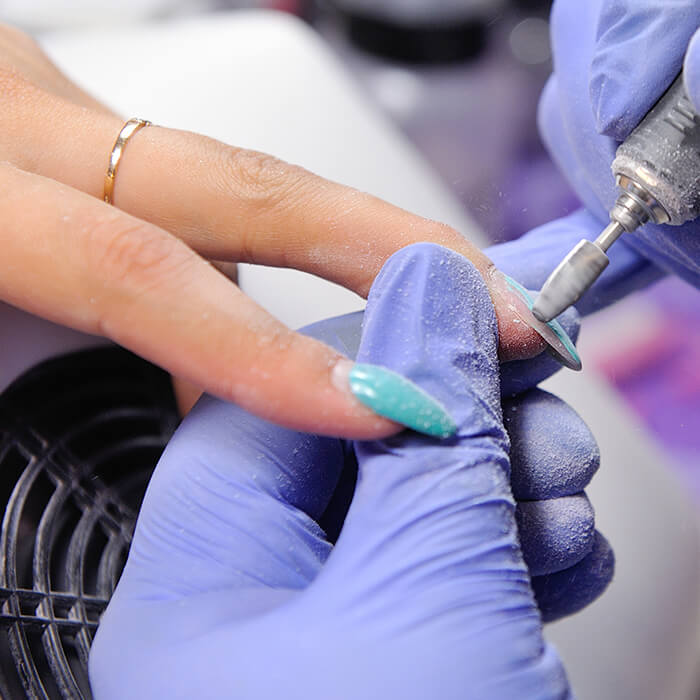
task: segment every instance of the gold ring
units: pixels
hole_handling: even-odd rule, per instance
[[[109,162],[106,174],[104,180],[104,190],[103,197],[105,202],[109,204],[113,204],[113,195],[116,172],[128,140],[139,130],[144,127],[151,125],[150,121],[144,120],[137,118],[133,118],[126,121],[119,133],[110,154]]]

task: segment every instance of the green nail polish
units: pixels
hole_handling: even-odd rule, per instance
[[[554,333],[570,357],[562,356],[558,349],[550,343],[550,347],[554,352],[554,356],[572,369],[581,370],[581,359],[573,343],[559,321],[554,319],[544,324],[533,317],[532,327],[536,330],[540,327],[546,326]],[[514,279],[504,274],[503,276],[510,288],[520,296],[531,311],[534,304],[534,300],[527,290]],[[544,339],[550,341],[545,335]]]
[[[547,325],[552,329],[573,358],[579,369],[581,366],[581,359],[574,345],[562,325],[556,319],[552,319]],[[534,305],[534,300],[532,300],[532,304]]]
[[[354,365],[349,374],[349,383],[351,391],[357,399],[380,415],[402,424],[418,432],[436,437],[445,438],[454,435],[457,429],[455,422],[443,406],[411,381],[392,371],[376,365],[359,363]]]

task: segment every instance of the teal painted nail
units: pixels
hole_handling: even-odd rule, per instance
[[[457,427],[453,419],[441,404],[409,380],[392,371],[376,365],[359,363],[354,365],[349,374],[349,385],[354,396],[377,414],[404,425],[418,432],[437,437],[446,438],[455,434]]]
[[[537,320],[531,313],[532,317],[530,324],[549,344],[550,350],[555,358],[571,369],[580,370],[582,366],[580,357],[573,343],[560,322],[554,319],[546,323]],[[534,303],[534,299],[525,288],[512,278],[504,274],[505,279],[509,287],[520,296],[531,312]],[[563,347],[558,347],[542,330],[547,327],[552,331]]]

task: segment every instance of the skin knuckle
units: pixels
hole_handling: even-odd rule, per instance
[[[115,221],[111,218],[95,225],[89,238],[89,265],[106,283],[118,283],[133,282],[144,288],[154,285],[174,268],[183,258],[177,249],[177,241],[156,229],[144,223],[136,221],[132,222]]]
[[[261,210],[271,209],[291,199],[306,171],[299,167],[290,165],[268,154],[246,149],[226,149],[221,162],[223,180],[233,197],[244,202],[250,207],[256,207]]]

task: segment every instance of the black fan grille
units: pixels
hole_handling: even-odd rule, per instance
[[[4,512],[0,542],[0,692],[3,698],[90,698],[86,666],[89,648],[99,620],[123,568],[139,506],[150,474],[178,421],[168,375],[124,351],[111,348],[80,353],[44,363],[17,381],[0,397],[0,502]]]

